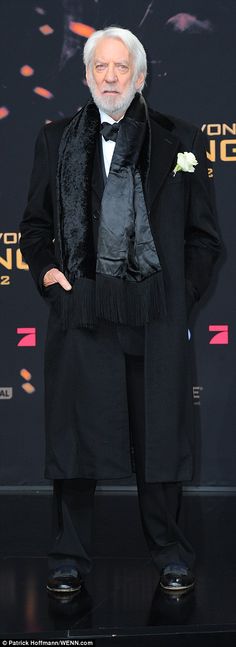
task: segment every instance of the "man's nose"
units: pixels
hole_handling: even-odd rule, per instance
[[[116,71],[115,66],[111,64],[107,68],[105,77],[106,81],[111,83],[112,82],[116,81],[117,79]]]

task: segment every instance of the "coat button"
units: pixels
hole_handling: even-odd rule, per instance
[[[93,214],[93,220],[95,220],[95,221],[99,219],[100,214],[99,211],[96,210]]]

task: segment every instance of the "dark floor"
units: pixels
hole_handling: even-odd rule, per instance
[[[197,552],[197,584],[195,592],[177,600],[160,593],[158,586],[158,574],[150,559],[142,533],[136,496],[96,494],[94,544],[94,567],[85,580],[86,589],[69,604],[50,599],[45,588],[47,577],[47,550],[50,534],[50,498],[45,495],[0,495],[1,541],[0,611],[0,639],[34,639],[59,638],[88,640],[94,638],[96,647],[111,645],[129,647],[199,647],[236,647],[236,496],[184,496],[181,523]]]

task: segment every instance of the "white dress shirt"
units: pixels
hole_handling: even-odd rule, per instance
[[[110,168],[111,162],[115,147],[116,142],[114,142],[111,140],[106,141],[102,135],[102,145],[104,161],[105,169],[107,177],[108,176]],[[101,123],[105,121],[106,122],[112,124],[117,123],[122,119],[124,115],[117,121],[107,114],[99,109],[101,121]]]

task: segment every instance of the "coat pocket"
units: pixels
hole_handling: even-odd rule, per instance
[[[72,328],[77,328],[84,327],[93,330],[97,326],[95,300],[95,280],[85,278],[81,278],[77,281],[75,281],[71,290],[65,290],[59,283],[53,284],[44,289],[43,297],[53,313],[57,316],[61,329],[65,331]]]
[[[46,302],[56,317],[57,317],[60,328],[64,331],[68,330],[70,328],[75,328],[79,327],[78,323],[76,319],[76,305],[78,307],[74,285],[71,290],[65,290],[58,282],[47,287],[44,287],[44,293],[43,295]]]
[[[63,289],[59,283],[55,283],[46,287],[44,285],[43,290],[43,297],[49,307],[51,307],[58,317],[62,316],[61,315],[62,310],[61,305],[61,292]]]

